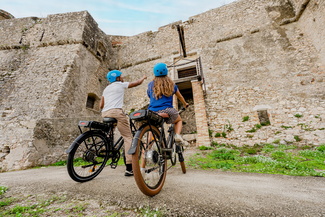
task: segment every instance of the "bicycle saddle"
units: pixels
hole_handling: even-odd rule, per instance
[[[106,123],[117,123],[117,120],[114,118],[109,117],[105,117],[104,119],[103,117],[103,122]]]

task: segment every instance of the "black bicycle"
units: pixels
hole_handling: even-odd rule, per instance
[[[103,169],[106,165],[110,165],[114,169],[116,168],[119,160],[124,151],[123,147],[124,141],[123,137],[120,137],[114,144],[114,129],[117,124],[117,120],[114,118],[104,118],[103,122],[91,121],[79,121],[78,127],[81,133],[74,141],[66,151],[68,155],[67,164],[68,175],[75,181],[80,182],[84,182],[89,181],[96,177]],[[130,126],[133,134],[136,130],[135,125],[130,120]],[[86,128],[87,130],[83,132],[82,127]],[[124,164],[125,162],[125,156],[124,158]]]
[[[134,177],[138,187],[145,195],[153,196],[159,193],[163,187],[168,169],[175,165],[177,161],[177,155],[181,166],[182,172],[186,174],[186,169],[183,154],[183,147],[177,144],[175,140],[174,124],[169,125],[168,133],[165,133],[165,125],[164,118],[149,110],[139,110],[130,114],[130,119],[141,123],[141,125],[135,133],[131,147],[128,153],[133,155],[132,162]],[[168,158],[171,162],[171,166],[167,169],[167,162]],[[179,113],[183,112],[186,109],[181,109]]]

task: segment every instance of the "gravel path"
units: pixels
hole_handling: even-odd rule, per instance
[[[169,216],[295,216],[321,216],[325,217],[325,178],[317,177],[297,177],[278,175],[257,174],[194,170],[188,169],[187,174],[182,174],[180,167],[174,167],[169,170],[164,187],[158,195],[151,197],[144,196],[137,187],[133,177],[124,177],[124,166],[119,166],[115,170],[107,167],[103,171],[98,177],[88,183],[77,183],[70,179],[65,167],[53,167],[2,173],[0,175],[0,186],[6,186],[10,188],[6,195],[32,194],[36,195],[41,194],[49,195],[56,194],[66,194],[71,201],[91,200],[93,216],[101,216],[99,204],[109,204],[127,209],[132,209],[149,206],[154,208],[158,207],[165,210]]]

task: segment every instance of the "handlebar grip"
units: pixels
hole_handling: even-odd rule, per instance
[[[179,114],[185,111],[186,109],[187,108],[183,107],[178,111],[179,113]]]

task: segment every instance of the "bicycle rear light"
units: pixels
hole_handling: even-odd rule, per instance
[[[77,125],[82,126],[88,126],[89,125],[89,121],[79,121],[79,124]]]

